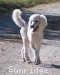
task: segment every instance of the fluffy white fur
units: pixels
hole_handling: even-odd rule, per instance
[[[28,26],[27,26],[26,22],[22,19],[21,14],[22,13],[21,10],[17,9],[15,9],[12,14],[12,16],[13,20],[18,27],[21,27],[21,30],[20,31],[23,42],[22,53],[22,59],[25,61],[29,61],[30,63],[30,59],[29,59],[27,47],[30,47],[31,51],[32,50],[34,57],[34,63],[36,64],[40,64],[41,60],[40,62],[39,50],[40,52],[41,43],[43,35],[43,31],[44,29],[47,25],[47,20],[45,16],[44,15],[36,14],[31,15],[29,19]]]

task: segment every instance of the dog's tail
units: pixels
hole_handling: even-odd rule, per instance
[[[23,19],[22,20],[21,13],[22,13],[20,9],[15,9],[12,14],[12,18],[15,23],[18,27],[22,27],[27,24],[26,23]]]

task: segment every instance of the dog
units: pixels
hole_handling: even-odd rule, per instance
[[[23,61],[31,62],[29,56],[28,57],[28,52],[27,48],[30,47],[30,49],[31,49],[34,56],[33,59],[34,64],[38,65],[39,64],[41,63],[40,56],[39,54],[42,40],[43,36],[43,31],[47,25],[47,19],[44,15],[36,14],[32,14],[29,18],[28,24],[26,24],[26,23],[22,18],[21,16],[22,12],[20,9],[15,9],[12,14],[12,18],[16,25],[21,28],[20,31],[23,43],[22,52],[21,54],[22,56]]]

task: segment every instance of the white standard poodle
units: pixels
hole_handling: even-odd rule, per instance
[[[43,15],[38,14],[34,14],[30,16],[28,24],[26,24],[26,22],[22,19],[21,15],[22,11],[19,9],[15,9],[12,14],[12,18],[16,25],[21,28],[20,31],[23,43],[22,51],[21,55],[22,53],[22,57],[23,61],[27,61],[30,62],[30,61],[28,54],[28,50],[27,49],[29,46],[32,51],[34,56],[33,61],[36,65],[40,64],[41,63],[39,53],[41,45],[41,43],[43,36],[43,31],[44,29],[47,25],[47,20],[45,16]]]

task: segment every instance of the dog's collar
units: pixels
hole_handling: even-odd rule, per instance
[[[33,29],[33,33],[34,32],[38,29],[38,25],[37,27]]]

